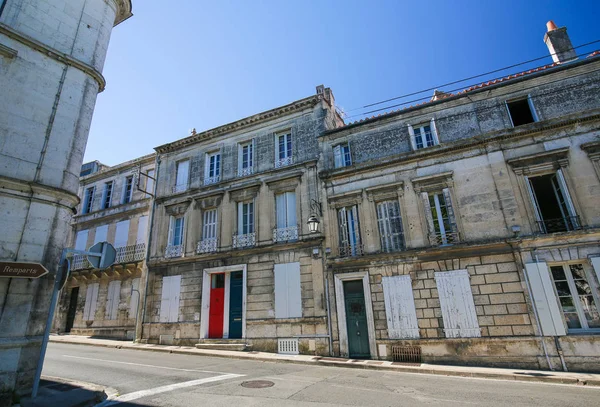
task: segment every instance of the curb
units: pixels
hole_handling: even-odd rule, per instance
[[[315,360],[311,361],[282,358],[271,358],[252,355],[247,355],[242,352],[234,355],[220,353],[213,351],[205,353],[183,349],[156,348],[140,347],[128,344],[121,344],[117,345],[98,343],[84,343],[77,341],[72,342],[59,340],[54,341],[50,338],[50,342],[78,345],[94,346],[110,348],[147,351],[154,352],[200,356],[217,357],[229,359],[239,359],[259,361],[264,362],[298,364],[328,367],[348,368],[374,370],[382,370],[388,372],[394,372],[437,375],[441,376],[475,378],[544,383],[574,385],[592,387],[600,387],[600,379],[582,379],[571,377],[529,375],[516,373],[507,374],[488,372],[478,372],[441,370],[419,367],[378,365],[370,364],[355,364],[343,362]]]

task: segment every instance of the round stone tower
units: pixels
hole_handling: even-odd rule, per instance
[[[102,71],[112,28],[131,16],[131,0],[0,0],[0,263],[15,262],[41,263],[51,272],[43,278],[35,279],[3,277],[0,269],[0,406],[9,405],[14,393],[25,394],[30,393],[46,322],[54,278],[62,249],[66,246],[70,232],[69,222],[79,200],[77,194],[79,175],[97,95],[106,86]]]

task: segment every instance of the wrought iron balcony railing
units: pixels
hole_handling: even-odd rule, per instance
[[[348,245],[340,246],[339,249],[339,257],[351,257],[360,256],[364,255],[364,249],[362,244],[358,244],[354,245]]]
[[[293,157],[291,156],[288,157],[275,160],[275,168],[279,168],[290,165],[293,163]]]
[[[577,230],[581,229],[581,224],[578,216],[570,216],[572,217],[567,217],[555,219],[549,219],[538,221],[538,225],[541,233],[545,234],[550,233],[563,232]]]
[[[171,258],[182,257],[184,252],[184,248],[183,245],[170,245],[166,247],[165,253],[165,257],[167,258]]]
[[[204,239],[199,241],[197,244],[197,253],[212,253],[217,251],[218,243],[218,242],[217,238],[207,238],[209,239]]]
[[[430,241],[433,246],[437,246],[450,245],[459,242],[459,237],[457,232],[451,232],[439,233],[431,234],[429,236]]]
[[[405,250],[404,239],[404,234],[402,233],[392,235],[390,234],[381,236],[381,251],[385,253],[397,252],[400,251]]]
[[[217,176],[210,177],[206,177],[204,180],[204,184],[205,186],[208,185],[215,184],[219,182],[220,182],[220,175],[215,175]]]
[[[115,263],[127,263],[140,261],[144,260],[146,252],[146,243],[141,243],[136,245],[120,247],[116,248],[116,258]]]
[[[254,168],[252,167],[248,167],[246,168],[242,168],[238,169],[238,177],[242,177],[252,175],[254,172]]]
[[[294,241],[298,240],[298,226],[291,226],[284,228],[277,228],[273,229],[273,242],[277,243],[278,242],[285,242]]]
[[[242,248],[251,247],[255,246],[256,240],[256,233],[247,233],[249,234],[235,235],[233,237],[233,248]]]
[[[178,193],[186,191],[189,187],[189,183],[183,183],[185,184],[180,184],[173,186],[172,191],[174,193]]]

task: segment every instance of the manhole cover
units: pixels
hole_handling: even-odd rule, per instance
[[[263,380],[255,380],[253,381],[246,381],[241,384],[241,386],[248,388],[266,388],[274,386],[274,382]]]

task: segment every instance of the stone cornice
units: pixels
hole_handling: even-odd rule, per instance
[[[240,120],[227,124],[199,133],[195,133],[185,138],[156,147],[155,149],[157,153],[167,153],[191,145],[220,136],[227,133],[239,130],[300,111],[318,104],[323,98],[323,94],[308,97],[283,106],[250,116]]]
[[[118,164],[88,175],[80,177],[80,185],[87,185],[115,175],[121,174],[125,171],[129,170],[133,170],[136,168],[151,164],[155,162],[156,155],[153,153],[122,163]]]
[[[115,16],[114,27],[132,16],[132,5],[131,0],[113,0],[117,6],[117,10]]]
[[[151,198],[145,198],[145,199],[133,201],[126,204],[121,204],[89,213],[76,215],[73,218],[72,226],[87,226],[102,223],[106,223],[119,218],[130,216],[140,213],[149,212],[151,204]]]
[[[551,169],[557,169],[554,167],[566,167],[568,164],[568,158],[569,146],[561,148],[523,156],[507,160],[507,162],[515,171],[518,175],[526,174],[537,171],[541,171]]]
[[[79,204],[80,200],[77,195],[67,190],[37,183],[3,176],[0,175],[0,195],[9,195],[13,197],[28,200],[30,199],[37,202],[64,207],[73,210]]]
[[[74,58],[52,47],[50,47],[30,37],[20,33],[14,30],[6,24],[0,23],[0,33],[33,49],[34,49],[48,57],[72,67],[80,70],[94,79],[98,84],[98,93],[102,92],[105,88],[106,82],[102,74],[93,67]]]

